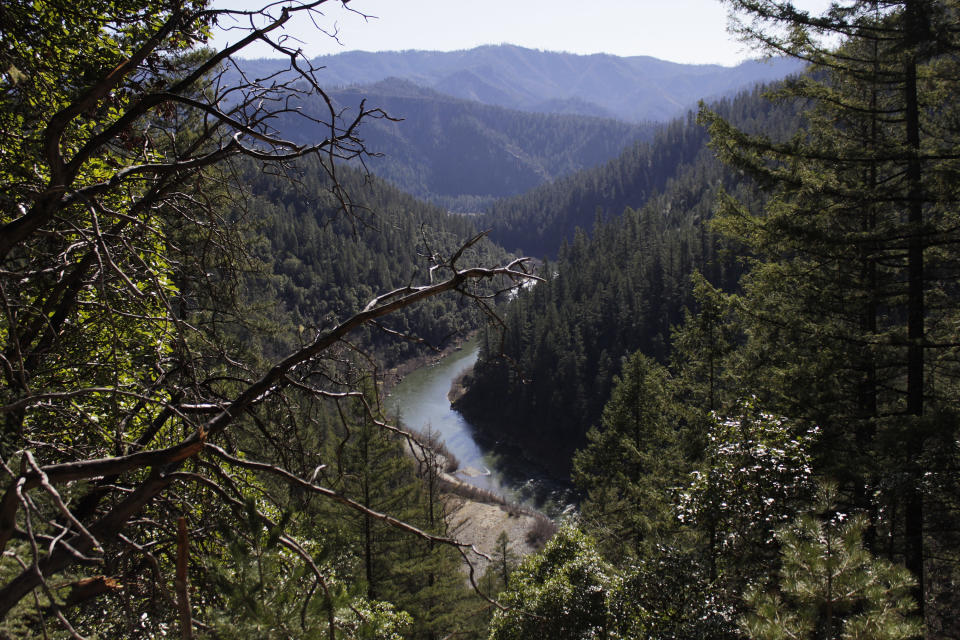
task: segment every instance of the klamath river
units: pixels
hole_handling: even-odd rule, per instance
[[[480,446],[475,438],[475,428],[450,406],[448,395],[454,380],[477,361],[480,340],[476,338],[465,343],[461,349],[443,358],[437,363],[425,365],[409,374],[393,388],[386,400],[388,414],[398,415],[403,424],[422,433],[430,427],[459,461],[460,471],[456,474],[463,481],[500,494],[513,501],[529,503],[545,507],[550,511],[564,508],[569,500],[569,489],[542,474],[521,467],[524,463],[512,455],[509,461]]]

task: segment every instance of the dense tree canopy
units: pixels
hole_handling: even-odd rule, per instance
[[[454,210],[475,213],[485,210],[495,199],[515,195],[578,170],[592,167],[618,155],[627,144],[651,137],[655,125],[633,125],[613,120],[551,113],[527,113],[453,98],[392,78],[376,84],[332,91],[329,96],[340,106],[355,113],[363,99],[376,104],[400,121],[382,119],[365,128],[365,140],[379,152],[366,163],[372,172],[412,194]],[[322,113],[326,106],[318,99],[303,104],[305,110]],[[310,135],[292,121],[289,133],[294,140]],[[282,118],[278,126],[285,127]]]
[[[531,383],[505,394],[499,412],[537,426],[539,440],[571,441],[600,416],[599,403],[584,409],[597,394],[609,397],[605,417],[622,407],[629,360],[619,357],[636,349],[670,364],[669,401],[656,403],[690,436],[680,452],[652,431],[644,440],[652,457],[677,458],[693,476],[664,515],[681,516],[684,523],[674,541],[638,558],[641,565],[688,562],[690,590],[700,592],[708,574],[719,620],[751,620],[740,627],[722,624],[718,633],[762,637],[904,637],[917,632],[905,593],[910,588],[928,638],[956,635],[959,512],[957,506],[957,273],[957,100],[958,4],[934,0],[836,2],[820,16],[776,0],[731,0],[736,30],[766,52],[790,55],[811,63],[808,71],[769,92],[781,108],[802,110],[802,118],[746,122],[718,108],[703,108],[700,122],[709,127],[712,149],[729,167],[722,186],[714,173],[706,209],[716,212],[711,242],[739,253],[741,269],[724,281],[709,260],[682,259],[660,232],[654,253],[648,235],[629,233],[632,210],[575,238],[546,271],[549,281],[518,297],[509,311],[503,348]],[[595,483],[616,480],[637,467],[632,451],[618,462],[597,455],[598,430],[578,456],[577,476],[588,492],[585,526],[601,536],[614,518],[593,522],[598,504],[617,510],[618,494],[600,495]],[[811,479],[837,483],[835,512],[790,520],[809,508]],[[838,563],[849,563],[852,593],[877,578],[847,603],[818,579]],[[510,369],[485,357],[474,374],[477,394],[492,390]],[[649,201],[640,214],[651,221],[694,215],[697,200],[669,200],[676,208],[656,210]],[[645,307],[667,304],[684,323],[671,333],[663,330],[664,313],[643,314]],[[617,335],[608,344],[627,348],[607,366],[598,336]],[[620,369],[622,381],[611,396],[597,381],[610,378]],[[583,201],[604,202],[609,190],[584,188]],[[621,304],[604,304],[606,283],[622,283],[614,296]],[[565,391],[539,384],[539,375],[565,381]],[[618,314],[636,293],[643,304]],[[677,268],[669,265],[699,265],[702,276]],[[870,553],[905,566],[913,578],[885,562]],[[654,288],[665,272],[674,287]],[[632,270],[638,261],[665,269]],[[664,614],[661,632],[676,628]],[[748,592],[754,615],[744,610]]]
[[[559,470],[567,469],[573,450],[585,444],[585,432],[597,422],[625,357],[638,350],[665,364],[669,358],[672,329],[684,319],[684,309],[695,306],[691,276],[696,271],[724,290],[734,289],[742,269],[735,256],[737,245],[723,242],[707,227],[717,195],[725,189],[758,206],[761,199],[737,173],[725,169],[706,146],[706,130],[689,118],[672,123],[649,150],[631,150],[618,161],[535,192],[545,198],[536,211],[557,216],[544,222],[546,229],[559,230],[566,224],[559,218],[574,213],[583,219],[599,202],[619,203],[620,193],[643,206],[624,209],[608,220],[591,213],[593,227],[579,229],[560,249],[557,261],[542,267],[547,281],[521,294],[505,313],[506,328],[501,339],[492,339],[474,373],[474,382],[458,405],[470,417],[493,426],[501,436],[524,441]],[[798,121],[793,103],[772,107],[757,91],[717,104],[717,109],[749,129],[783,131]],[[569,203],[552,208],[553,197],[566,198],[573,183],[583,192],[584,207]],[[517,363],[517,368],[498,357],[502,353]],[[622,182],[621,188],[609,190],[610,181]],[[661,187],[647,183],[656,174]],[[525,429],[511,429],[511,424],[524,424]]]
[[[276,33],[293,14],[304,12],[323,25],[325,0],[236,11],[201,2],[14,2],[5,4],[0,80],[0,637],[103,637],[384,638],[492,637],[892,638],[956,636],[960,566],[958,222],[958,11],[955,0],[847,0],[816,16],[780,0],[729,0],[738,32],[765,50],[810,62],[810,70],[777,86],[702,108],[611,163],[496,205],[487,219],[505,242],[549,254],[533,287],[497,298],[528,278],[523,259],[512,260],[473,229],[469,217],[452,217],[354,169],[368,155],[364,123],[399,124],[359,99],[344,111],[322,87],[322,74]],[[494,435],[526,445],[563,474],[572,466],[581,508],[542,552],[515,565],[505,537],[484,585],[505,590],[497,604],[470,594],[457,563],[473,551],[449,535],[436,454],[385,417],[376,395],[382,371],[483,322],[508,297],[499,331],[484,332],[482,355],[459,406]],[[257,40],[290,61],[281,75],[245,76],[233,57]],[[214,23],[236,29],[236,44],[220,50],[204,48]],[[542,118],[529,116],[529,143],[555,139]],[[813,501],[816,484],[833,487],[829,505]],[[456,121],[467,147],[478,120]]]
[[[651,139],[632,144],[616,158],[596,167],[567,176],[518,196],[496,202],[485,216],[484,222],[497,242],[510,249],[520,247],[528,254],[556,258],[562,244],[571,242],[577,229],[589,231],[597,220],[614,220],[627,208],[640,209],[659,198],[666,198],[668,208],[661,212],[671,226],[679,223],[677,219],[699,216],[702,221],[709,216],[710,204],[700,208],[699,204],[713,202],[702,195],[723,181],[728,185],[734,176],[722,170],[715,156],[706,147],[708,137],[706,128],[697,124],[693,112],[676,119],[661,127]],[[772,135],[784,136],[797,127],[797,112],[786,105],[774,106],[760,98],[762,87],[719,102],[713,107],[749,132],[761,130]]]
[[[918,579],[916,598],[921,609],[952,582],[957,559],[932,549],[950,545],[957,513],[941,495],[954,467],[946,442],[955,442],[957,428],[956,276],[958,272],[956,202],[958,132],[955,119],[957,6],[951,2],[911,0],[899,2],[846,2],[824,16],[811,16],[783,2],[733,2],[742,32],[765,47],[808,59],[821,71],[785,84],[784,94],[810,100],[809,125],[786,145],[743,134],[708,114],[717,153],[771,188],[771,202],[755,217],[730,200],[721,204],[721,231],[747,245],[756,257],[744,290],[742,324],[747,338],[739,370],[770,407],[817,424],[823,429],[818,469],[842,481],[852,503],[873,513],[878,532]],[[837,34],[842,43],[821,43],[822,34]],[[921,479],[929,475],[941,478],[933,484]]]

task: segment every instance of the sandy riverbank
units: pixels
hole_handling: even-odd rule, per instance
[[[504,502],[497,501],[499,497],[491,494],[486,501],[468,497],[474,488],[445,473],[443,478],[448,485],[445,496],[448,513],[447,521],[450,535],[458,540],[474,545],[481,552],[493,558],[496,548],[496,542],[501,533],[505,533],[510,541],[510,549],[518,559],[537,551],[555,529],[552,522],[542,514]],[[490,563],[485,558],[473,556],[475,576],[478,580]],[[469,567],[463,565],[464,574],[469,572]],[[468,494],[461,496],[458,490]]]

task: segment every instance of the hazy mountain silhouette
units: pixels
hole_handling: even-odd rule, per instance
[[[531,113],[450,97],[401,79],[392,78],[370,85],[328,91],[330,96],[349,120],[363,98],[396,119],[368,119],[358,131],[368,149],[382,155],[368,159],[367,168],[412,194],[459,211],[478,211],[498,198],[519,194],[546,182],[604,162],[620,154],[626,145],[650,138],[658,124],[638,125],[610,119],[564,114]],[[305,130],[300,119],[280,119],[275,123],[291,141],[305,141],[315,138],[318,132]],[[321,100],[301,105],[303,111],[321,116],[328,107]]]
[[[756,83],[776,80],[800,70],[799,62],[780,59],[764,62],[752,61],[733,67],[671,63],[646,56],[620,57],[606,54],[580,55],[533,50],[511,45],[489,45],[467,50],[451,52],[411,51],[369,53],[356,51],[315,58],[314,64],[325,67],[318,75],[325,87],[375,83],[391,77],[400,78],[454,97],[526,111],[552,111],[619,118],[631,122],[666,121],[681,114],[700,99],[729,96]],[[260,73],[280,65],[280,61],[258,60],[245,62],[245,68]]]

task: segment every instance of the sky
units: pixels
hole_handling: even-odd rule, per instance
[[[300,46],[309,57],[353,50],[386,51],[417,49],[445,51],[467,49],[486,44],[511,44],[537,49],[583,54],[606,53],[621,56],[650,56],[679,63],[733,65],[757,55],[727,32],[727,7],[718,0],[351,0],[348,6],[356,12],[345,10],[337,0],[323,6],[317,24],[330,32],[337,30],[336,40],[320,32],[308,21],[300,21],[285,33],[301,41]],[[216,7],[249,7],[266,5],[267,0],[215,0]],[[821,11],[829,5],[829,0],[798,0],[794,4],[812,11]],[[253,48],[245,52],[244,57],[276,57],[267,48]],[[221,45],[237,38],[228,32],[216,36],[216,43]]]

